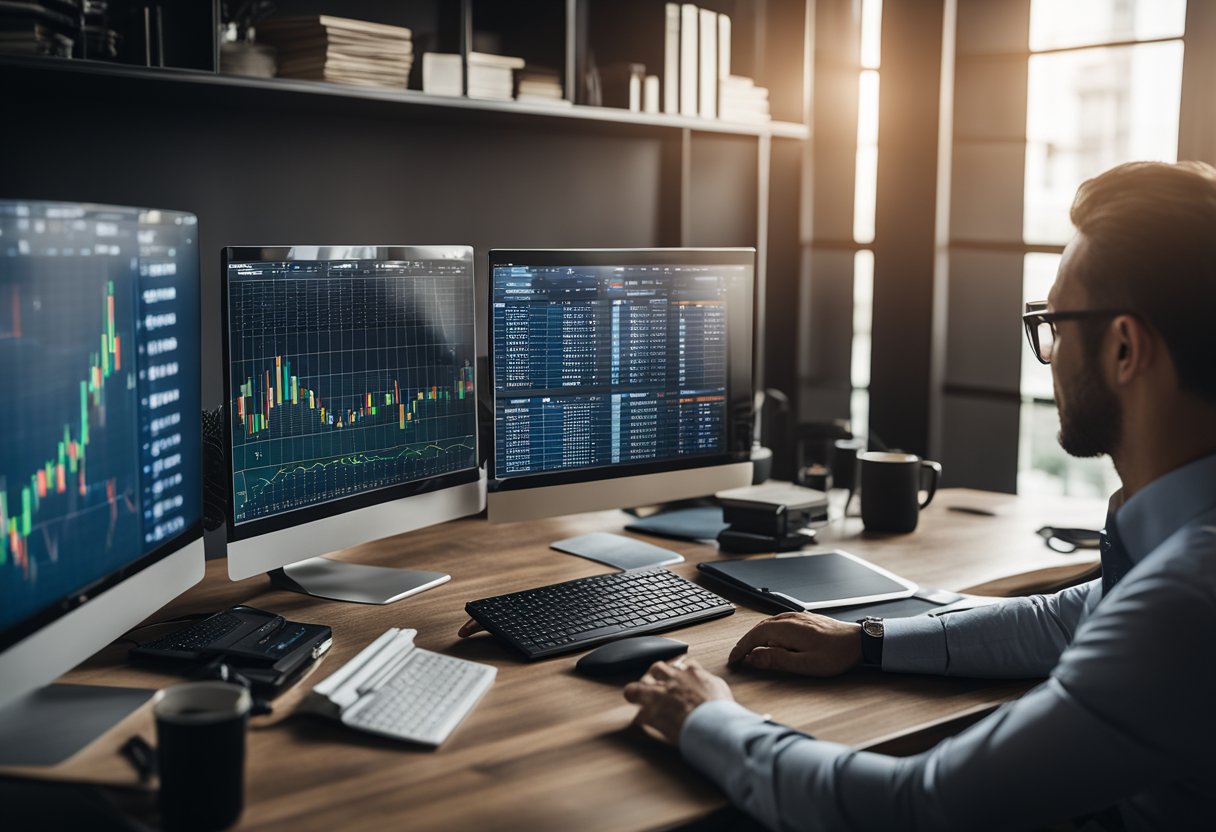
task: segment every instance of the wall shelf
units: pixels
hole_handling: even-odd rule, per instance
[[[616,108],[575,105],[566,106],[493,101],[434,95],[408,89],[398,90],[292,79],[262,79],[185,69],[136,67],[96,61],[0,55],[0,68],[16,72],[29,71],[31,82],[45,82],[57,78],[64,84],[95,79],[129,82],[151,86],[163,84],[224,90],[255,90],[277,93],[341,98],[353,101],[384,102],[422,111],[429,107],[485,113],[497,113],[671,129],[685,129],[703,132],[799,139],[809,139],[810,129],[804,124],[777,121],[760,124],[740,123],[690,117],[636,113]]]

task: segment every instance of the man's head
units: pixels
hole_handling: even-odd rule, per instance
[[[1147,394],[1168,375],[1175,379],[1172,393],[1216,406],[1216,230],[1216,169],[1203,163],[1185,162],[1176,164],[1134,163],[1119,166],[1081,185],[1070,213],[1078,234],[1066,249],[1048,307],[1053,311],[1108,310],[1122,313],[1056,323],[1059,340],[1051,361],[1061,419],[1060,443],[1066,451],[1082,457],[1115,452],[1124,435],[1127,397],[1137,390],[1141,406],[1152,406]]]

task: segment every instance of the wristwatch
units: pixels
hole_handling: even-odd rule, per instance
[[[860,626],[863,665],[881,668],[882,660],[884,629],[884,621],[881,617],[867,616],[857,622]]]

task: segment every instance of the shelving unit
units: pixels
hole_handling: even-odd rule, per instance
[[[804,182],[811,137],[807,86],[811,0],[728,0],[700,4],[744,19],[750,45],[738,57],[742,70],[770,88],[777,121],[757,125],[574,104],[566,107],[429,95],[415,89],[385,89],[276,78],[248,78],[195,69],[152,68],[100,62],[0,55],[0,90],[7,113],[20,114],[22,129],[0,131],[0,196],[139,204],[189,210],[199,215],[204,279],[204,349],[218,346],[218,250],[225,245],[286,244],[301,241],[392,243],[429,241],[473,244],[479,253],[478,280],[484,281],[484,252],[494,247],[756,246],[758,253],[758,323],[769,322],[757,352],[757,377],[782,386],[789,372],[802,260],[800,222],[806,200]],[[329,13],[412,27],[416,47],[466,52],[492,26],[505,55],[516,49],[538,65],[562,59],[567,97],[574,100],[578,29],[591,4],[616,0],[461,0],[397,4],[285,0],[278,5],[283,14]],[[501,14],[507,6],[544,21],[513,32]],[[529,45],[530,32],[563,34],[559,49]],[[204,378],[205,405],[219,398],[218,374]]]

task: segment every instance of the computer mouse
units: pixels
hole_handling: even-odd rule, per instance
[[[580,673],[590,676],[601,676],[633,673],[639,676],[656,661],[668,659],[687,652],[688,644],[659,636],[639,636],[614,641],[597,648],[579,659],[575,667]]]

